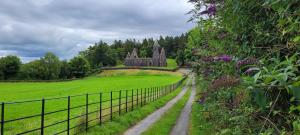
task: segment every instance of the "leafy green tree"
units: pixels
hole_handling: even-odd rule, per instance
[[[91,46],[86,50],[82,52],[80,52],[80,55],[84,57],[88,60],[91,65],[92,68],[97,68],[100,66],[112,66],[116,65],[118,59],[118,55],[115,49],[111,49],[109,45],[108,47],[108,44],[101,41],[98,43],[97,43],[93,46]]]
[[[178,50],[176,58],[177,65],[180,65],[181,66],[185,64],[185,55],[183,50]]]
[[[88,61],[83,57],[79,56],[77,56],[70,60],[70,63],[71,75],[77,78],[81,78],[85,76],[89,73],[90,69],[90,65]]]
[[[3,79],[5,79],[5,80],[15,76],[18,72],[20,68],[21,62],[19,58],[20,57],[14,56],[5,56],[7,57],[2,57],[0,60],[0,69],[2,73],[0,73]]]
[[[43,71],[43,75],[42,79],[49,80],[54,79],[58,79],[59,77],[60,72],[61,68],[60,61],[58,57],[52,53],[49,52],[45,54],[45,56],[40,59],[40,63],[42,67]]]
[[[66,61],[65,60],[61,62],[61,65],[59,77],[61,79],[67,79],[71,78],[71,69],[70,64]]]
[[[19,79],[28,80],[38,80],[43,79],[43,71],[44,71],[42,66],[41,65],[41,61],[39,60],[34,60],[36,61],[32,61],[28,63],[21,65],[20,71],[19,74]]]

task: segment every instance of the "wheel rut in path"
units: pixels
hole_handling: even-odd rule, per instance
[[[189,77],[189,78],[182,90],[176,97],[171,100],[164,106],[154,112],[146,117],[146,118],[141,121],[134,126],[128,129],[123,135],[139,135],[148,129],[153,124],[162,117],[164,113],[168,111],[171,107],[173,107],[175,103],[179,101],[184,95],[187,91],[189,86],[188,86],[191,80],[191,77]]]
[[[193,76],[192,83],[192,89],[191,94],[188,101],[182,111],[179,118],[177,119],[176,124],[173,128],[170,134],[171,135],[188,135],[189,127],[189,123],[190,115],[192,108],[192,106],[196,93],[195,79]]]

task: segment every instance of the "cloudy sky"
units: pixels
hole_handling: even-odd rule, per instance
[[[47,52],[53,52],[62,59],[69,59],[92,44],[100,40],[110,43],[116,39],[136,38],[141,39],[145,37],[152,37],[156,38],[160,35],[179,35],[184,32],[193,27],[193,23],[187,23],[189,16],[185,14],[193,7],[185,0],[0,0],[0,56],[12,55],[16,55],[20,56],[23,62],[27,62],[31,60],[36,59],[42,56]]]

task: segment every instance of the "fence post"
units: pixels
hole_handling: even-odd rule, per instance
[[[133,100],[134,96],[133,95],[133,88],[132,91],[132,96],[131,100],[132,104],[131,109],[132,111],[134,106]]]
[[[111,96],[110,101],[110,119],[112,122],[112,109],[113,105],[111,104],[113,104],[112,100],[113,96],[112,95],[112,90],[110,96]]]
[[[68,96],[68,109],[67,122],[67,135],[71,134],[70,133],[70,96]]]
[[[150,95],[149,88],[147,89],[148,93],[147,91],[148,95],[147,98],[146,101],[147,99],[146,103],[148,101],[149,102]]]
[[[138,102],[139,100],[138,95],[139,97],[139,92],[137,88],[136,92],[137,92],[136,96],[137,94],[136,98],[136,102],[138,108]]]
[[[86,94],[86,132],[88,129],[88,94]]]
[[[100,93],[100,117],[99,115],[100,119],[100,125],[102,125],[102,93]]]
[[[128,90],[126,90],[126,105],[125,103],[126,109],[126,113],[128,110],[128,104],[127,106],[128,102]]]
[[[41,116],[41,135],[44,135],[44,121],[45,107],[45,100],[43,97],[42,101],[42,105]]]
[[[141,94],[141,98],[140,96],[141,102],[140,104],[142,107],[143,103],[143,90],[142,89],[140,90]]]
[[[159,88],[155,87],[155,101],[158,97],[158,89]]]
[[[158,87],[159,91],[158,94],[159,92],[159,99],[161,96],[161,87]]]
[[[119,115],[121,115],[121,89],[119,92]]]
[[[6,103],[2,102],[1,111],[1,130],[0,134],[3,135],[4,135],[4,115],[5,109],[4,111],[5,106],[4,108],[5,104]]]
[[[147,99],[147,88],[145,88],[144,91],[144,105],[148,102],[146,101]]]
[[[155,90],[153,86],[152,88],[152,101],[154,101],[155,95]]]

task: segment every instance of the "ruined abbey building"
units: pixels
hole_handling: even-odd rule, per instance
[[[125,66],[148,66],[163,67],[167,66],[167,64],[165,52],[164,48],[161,48],[161,51],[159,52],[160,45],[159,45],[157,41],[154,44],[153,49],[153,53],[152,58],[139,58],[137,52],[138,51],[134,48],[131,55],[129,51],[126,57],[124,62]]]

